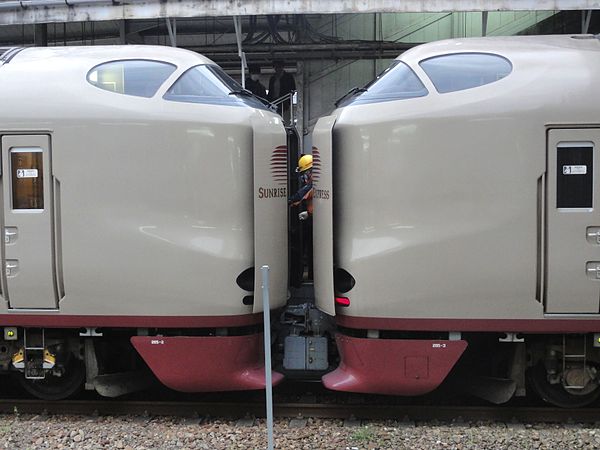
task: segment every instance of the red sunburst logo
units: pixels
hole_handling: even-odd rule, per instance
[[[313,171],[312,169],[313,176],[313,180],[315,183],[318,182],[320,176],[321,168],[321,163],[320,154],[319,150],[315,147],[313,145],[312,149],[313,159]]]
[[[271,163],[270,163],[272,175],[274,180],[278,185],[287,186],[287,146],[279,146],[274,149],[271,158]]]

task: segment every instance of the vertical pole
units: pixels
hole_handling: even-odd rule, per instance
[[[173,19],[173,23],[171,23],[171,19],[167,17],[166,20],[167,30],[169,35],[170,41],[172,47],[177,47],[176,38],[176,19]]]
[[[587,34],[588,32],[591,18],[592,10],[587,10],[589,11],[582,11],[582,28],[581,33],[583,34]]]
[[[295,117],[296,121],[295,125],[298,132],[298,136],[299,140],[298,147],[299,149],[303,149],[304,130],[304,124],[306,123],[304,119],[304,106],[305,94],[304,85],[305,79],[304,74],[305,70],[304,69],[305,65],[302,61],[298,61],[296,65],[297,66],[296,75],[296,88],[297,92],[296,111]]]
[[[297,99],[297,91],[293,91],[291,92],[290,93],[290,97],[289,101],[290,101],[289,109],[290,113],[290,117],[289,126],[293,127],[295,126],[294,105],[296,103]]]
[[[235,29],[237,46],[238,48],[238,55],[241,61],[241,83],[243,88],[245,88],[245,70],[247,67],[246,61],[245,54],[242,49],[242,35],[241,37],[242,29],[241,16],[234,16],[233,19]]]
[[[264,339],[265,376],[265,380],[267,416],[268,446],[268,450],[273,450],[274,446],[273,435],[273,413],[272,390],[271,355],[270,313],[269,290],[269,266],[264,264],[261,268],[262,278],[262,285],[261,285],[263,300]]]
[[[488,17],[488,13],[487,11],[483,11],[482,14],[482,36],[487,36]]]

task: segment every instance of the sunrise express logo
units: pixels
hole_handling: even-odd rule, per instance
[[[330,191],[327,189],[319,189],[319,181],[321,173],[321,159],[319,150],[315,147],[312,148],[313,160],[313,181],[314,187],[313,198],[327,200],[330,198]]]
[[[280,187],[259,187],[258,192],[258,199],[269,198],[277,198],[282,197],[287,198],[287,146],[278,146],[273,150],[270,161],[270,171],[275,185]]]

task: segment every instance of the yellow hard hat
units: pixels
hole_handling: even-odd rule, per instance
[[[298,163],[298,167],[296,168],[296,172],[301,173],[313,168],[313,156],[309,154],[308,155],[304,155],[299,159]]]

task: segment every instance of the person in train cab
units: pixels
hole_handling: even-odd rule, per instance
[[[275,73],[270,78],[269,82],[268,99],[271,103],[291,92],[296,90],[295,80],[292,74],[289,73],[284,70],[284,62],[280,60],[275,60],[273,66]],[[289,114],[290,104],[289,100],[284,102],[277,107],[277,112],[284,117]]]
[[[301,185],[298,191],[288,199],[288,203],[294,207],[300,207],[299,219],[302,223],[303,240],[302,241],[302,254],[305,259],[308,269],[308,280],[313,279],[313,259],[312,228],[313,200],[313,176],[312,172],[313,166],[313,156],[309,154],[307,155],[301,155],[295,172],[299,174]]]
[[[257,96],[266,99],[267,95],[266,89],[260,81],[261,68],[257,65],[252,65],[248,67],[250,76],[248,80],[246,80],[246,89],[247,89]]]
[[[273,101],[291,92],[296,90],[295,80],[293,76],[284,70],[284,61],[278,60],[273,62],[275,73],[270,77],[269,84],[268,100]]]

